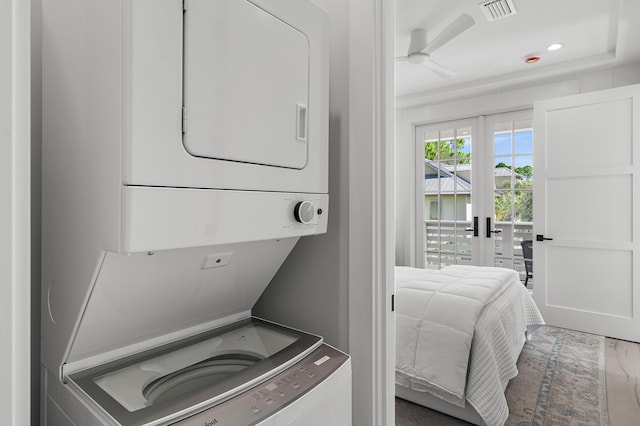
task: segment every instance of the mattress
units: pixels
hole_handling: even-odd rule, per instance
[[[420,394],[428,395],[459,409],[472,407],[486,424],[493,425],[503,424],[508,416],[508,408],[503,392],[507,382],[517,374],[516,362],[524,342],[526,327],[544,324],[542,317],[530,295],[520,281],[517,272],[508,269],[465,266],[451,266],[439,271],[400,267],[396,267],[396,386],[403,395],[413,392],[418,397],[410,400],[422,400]]]

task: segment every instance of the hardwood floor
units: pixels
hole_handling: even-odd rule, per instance
[[[607,338],[606,357],[606,368],[607,398],[610,426],[623,426],[640,424],[640,344],[615,339]]]

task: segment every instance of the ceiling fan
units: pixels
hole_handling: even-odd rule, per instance
[[[427,43],[427,34],[425,29],[420,28],[414,29],[411,33],[411,39],[407,56],[397,57],[396,60],[401,61],[407,61],[413,64],[421,64],[426,66],[434,72],[442,77],[450,77],[456,74],[453,71],[431,60],[430,54],[475,24],[474,19],[469,15],[463,13],[450,24],[442,31],[429,43]]]

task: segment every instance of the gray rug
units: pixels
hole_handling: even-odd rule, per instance
[[[511,426],[536,425],[564,425],[605,426],[609,425],[606,397],[605,366],[605,337],[548,326],[544,326],[534,332],[530,341],[526,343],[517,363],[519,373],[517,377],[511,380],[505,392],[509,406],[510,414],[506,424]],[[467,423],[400,399],[396,398],[396,426],[430,425],[447,426],[467,425]]]

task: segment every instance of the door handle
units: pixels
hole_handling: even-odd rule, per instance
[[[500,229],[491,229],[491,219],[490,217],[486,217],[486,238],[490,238],[492,237],[491,234],[498,234],[502,232],[502,230]]]
[[[536,236],[536,241],[538,241],[540,242],[548,240],[549,241],[553,240],[553,238],[547,238],[542,235],[538,234]]]
[[[474,216],[473,224],[473,228],[465,228],[465,231],[473,231],[473,236],[476,237],[479,235],[478,226],[478,216]]]

